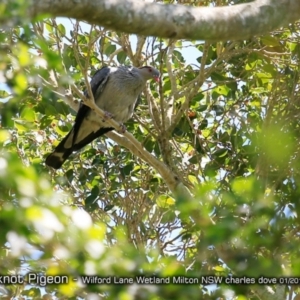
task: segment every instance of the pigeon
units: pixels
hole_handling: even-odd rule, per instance
[[[91,88],[96,105],[104,111],[107,116],[111,116],[114,120],[122,124],[131,118],[140,98],[140,95],[148,79],[153,79],[158,82],[160,77],[159,71],[151,66],[144,66],[139,68],[126,66],[112,67],[104,66],[95,73],[90,82]],[[81,102],[74,124],[71,130],[63,139],[55,149],[46,159],[46,165],[55,169],[59,169],[72,153],[79,150],[99,137],[114,129],[107,124],[104,120],[89,107]],[[87,90],[83,93],[88,99],[89,97]]]

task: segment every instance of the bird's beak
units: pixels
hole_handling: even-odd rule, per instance
[[[160,82],[160,77],[159,76],[155,76],[153,77],[156,82]]]

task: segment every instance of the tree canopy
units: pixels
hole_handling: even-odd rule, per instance
[[[282,299],[299,299],[298,278],[300,274],[299,241],[299,183],[300,178],[299,83],[300,36],[298,1],[235,1],[237,5],[223,1],[134,1],[50,1],[30,1],[15,0],[0,3],[1,18],[0,41],[0,213],[0,294],[3,299]],[[102,65],[141,65],[150,64],[162,73],[161,83],[149,82],[132,120],[126,123],[127,131],[123,134],[113,131],[76,153],[57,171],[45,167],[45,158],[70,130],[80,101],[91,77]],[[100,116],[104,113],[88,101]],[[111,119],[111,124],[116,128],[120,125]],[[168,31],[173,25],[176,35]],[[143,11],[150,11],[147,19]],[[196,21],[194,13],[201,15]]]

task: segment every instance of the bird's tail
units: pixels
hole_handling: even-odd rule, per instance
[[[72,144],[69,140],[73,138],[72,130],[60,143],[52,153],[48,155],[45,162],[47,166],[51,167],[55,169],[59,169],[72,153],[72,152],[77,149],[73,149]],[[71,146],[72,147],[66,147],[67,145]]]
[[[59,169],[72,153],[73,151],[77,151],[81,149],[85,146],[90,143],[95,139],[112,130],[114,128],[107,127],[103,128],[99,128],[95,133],[92,128],[87,129],[80,134],[78,136],[75,132],[74,126],[69,133],[61,142],[51,154],[47,157],[45,162],[47,166],[49,166],[55,169]],[[75,137],[74,136],[75,133]]]

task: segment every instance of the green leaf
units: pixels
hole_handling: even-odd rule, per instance
[[[196,156],[192,156],[189,160],[189,161],[191,164],[195,164],[199,162],[199,157],[195,155]]]
[[[171,206],[175,204],[175,199],[169,196],[165,195],[163,195],[159,196],[156,200],[156,203],[159,207],[164,208],[169,208],[167,207]]]
[[[105,55],[109,56],[110,55],[116,50],[116,45],[114,44],[108,44],[110,45],[106,46],[104,51]]]
[[[10,131],[4,130],[1,129],[0,132],[0,143],[6,142],[7,140],[11,138],[11,136],[9,132]]]
[[[230,88],[228,86],[224,85],[220,86],[218,86],[213,90],[215,91],[219,94],[222,95],[227,96],[230,90]]]
[[[198,180],[197,180],[196,176],[192,175],[188,175],[188,179],[193,185],[197,185],[198,184]]]
[[[0,90],[0,98],[7,98],[10,94],[5,90]]]
[[[28,129],[28,128],[23,121],[19,120],[15,120],[14,123],[14,127],[20,132],[27,131]]]
[[[235,178],[232,184],[232,189],[236,194],[241,196],[246,193],[251,193],[252,189],[253,191],[254,183],[254,178],[250,177],[250,178]]]
[[[264,45],[271,46],[281,46],[281,45],[278,38],[274,37],[270,35],[266,35],[268,36],[263,36],[262,35],[261,40]]]
[[[59,31],[62,36],[65,36],[66,32],[65,28],[63,24],[60,24],[57,26]]]
[[[94,186],[90,194],[85,200],[85,207],[88,211],[92,211],[99,207],[97,203],[96,200],[99,196],[99,194],[100,190],[99,190],[98,186]]]
[[[53,26],[46,22],[44,24],[46,28],[46,29],[49,33],[53,32]]]
[[[218,82],[218,84],[223,81],[228,81],[228,78],[225,76],[219,73],[215,72],[214,71],[211,75],[211,77],[212,81],[217,82]]]
[[[228,151],[228,149],[223,148],[221,149],[216,150],[218,151],[213,152],[213,155],[219,157],[223,157],[227,155]]]
[[[14,78],[16,85],[14,87],[15,91],[19,94],[21,94],[26,90],[28,85],[27,83],[27,79],[24,73],[17,73]]]
[[[33,108],[27,106],[23,108],[21,114],[21,118],[25,120],[30,122],[34,122],[35,120],[35,113],[33,109]]]
[[[124,64],[127,57],[126,53],[123,51],[119,52],[117,55],[117,59],[120,64]]]
[[[196,110],[200,112],[207,110],[208,106],[209,105],[200,105],[198,109]]]
[[[183,63],[185,62],[185,60],[181,53],[182,52],[180,52],[176,50],[174,50],[173,53],[173,61],[175,65],[176,66],[180,66],[180,64],[178,64],[178,62]]]
[[[121,174],[124,176],[130,175],[130,174],[133,169],[134,165],[133,163],[130,163],[125,166],[120,168]]]

